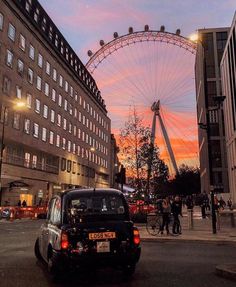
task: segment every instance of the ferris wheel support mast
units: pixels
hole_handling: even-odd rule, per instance
[[[162,132],[167,148],[172,164],[175,171],[176,175],[178,174],[178,169],[174,154],[172,148],[167,131],[163,122],[160,112],[160,100],[157,100],[159,101],[153,103],[151,109],[154,112],[152,125],[151,142],[151,146],[154,147],[155,138],[156,124],[156,117],[158,117],[160,125]]]

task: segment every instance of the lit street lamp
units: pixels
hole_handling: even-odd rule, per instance
[[[88,166],[87,179],[87,183],[88,189],[90,186],[90,161],[89,154],[91,154],[95,152],[95,148],[93,147],[91,147],[88,152]]]
[[[0,155],[0,205],[1,207],[2,197],[2,172],[3,154],[5,146],[4,143],[5,132],[6,116],[7,108],[5,105],[3,110],[2,127],[1,138]],[[14,106],[16,109],[25,107],[25,103],[23,102],[16,102]]]

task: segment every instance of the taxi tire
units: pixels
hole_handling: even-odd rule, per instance
[[[55,282],[59,280],[60,278],[60,274],[59,269],[57,265],[55,256],[52,252],[48,258],[48,269],[49,275],[51,280]]]
[[[38,237],[35,243],[34,250],[34,251],[36,258],[41,261],[42,259],[42,258],[39,247],[39,239]]]

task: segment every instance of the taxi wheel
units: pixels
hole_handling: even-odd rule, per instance
[[[39,239],[38,237],[35,243],[34,250],[35,255],[38,260],[42,260],[42,258],[39,248]]]
[[[123,273],[125,277],[129,277],[133,275],[135,271],[136,267],[136,264],[131,264],[133,263],[129,264],[128,264],[123,267]]]
[[[52,254],[50,254],[48,258],[48,273],[49,271],[50,278],[52,281],[56,281],[58,280],[60,276],[57,264],[56,263],[55,256]]]

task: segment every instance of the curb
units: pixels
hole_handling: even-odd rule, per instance
[[[236,244],[236,242],[226,239],[199,239],[195,238],[191,239],[185,239],[187,238],[180,239],[162,238],[142,238],[141,236],[141,242],[163,242],[161,241],[168,242],[172,242],[170,241],[177,242],[177,241],[184,242],[188,242],[209,243],[228,244]]]
[[[227,264],[225,265],[220,265],[216,266],[216,274],[222,277],[236,281],[236,264]]]

